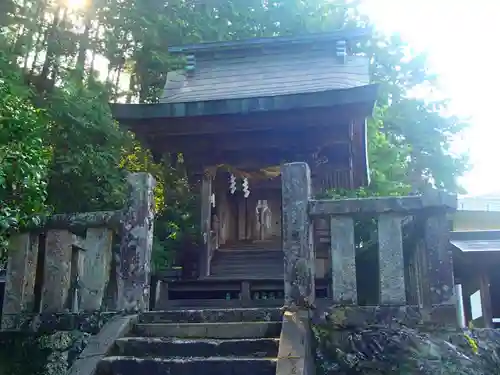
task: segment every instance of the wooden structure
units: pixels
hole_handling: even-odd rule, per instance
[[[368,183],[366,135],[366,118],[372,114],[378,87],[369,83],[369,59],[352,53],[351,45],[367,35],[367,31],[358,29],[291,38],[285,37],[254,39],[245,41],[208,43],[169,48],[172,54],[184,56],[187,62],[185,69],[168,73],[164,92],[159,104],[115,104],[112,109],[116,119],[135,133],[157,155],[182,153],[190,178],[199,182],[201,194],[201,222],[204,246],[199,252],[200,278],[236,280],[254,278],[283,280],[283,255],[281,251],[281,186],[279,166],[287,162],[304,161],[311,166],[314,189],[339,188],[351,189]],[[318,278],[326,277],[329,268],[327,259],[318,259]],[[232,178],[237,187],[230,188]],[[273,166],[275,173],[268,173]]]
[[[451,234],[451,246],[454,256],[456,282],[460,289],[461,296],[459,303],[461,314],[460,320],[462,324],[467,325],[471,323],[476,326],[493,327],[500,328],[500,278],[497,270],[500,263],[500,201],[499,197],[480,196],[482,197],[465,197],[459,200],[458,210],[454,216],[453,225],[454,230]]]

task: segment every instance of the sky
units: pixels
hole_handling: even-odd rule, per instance
[[[470,195],[500,195],[500,175],[496,168],[500,163],[500,122],[496,111],[500,104],[500,96],[495,88],[500,87],[500,53],[493,47],[499,43],[496,35],[500,36],[500,23],[497,18],[500,13],[500,0],[364,0],[362,8],[382,31],[389,33],[397,32],[416,49],[424,49],[428,52],[432,70],[439,74],[441,89],[451,100],[451,109],[453,113],[469,119],[471,126],[455,144],[457,148],[468,150],[472,169],[460,180]]]

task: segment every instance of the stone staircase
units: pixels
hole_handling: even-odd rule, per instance
[[[240,279],[251,278],[274,279],[284,279],[284,256],[282,251],[276,250],[241,249],[241,250],[216,251],[212,259],[210,278],[228,278]]]
[[[97,367],[96,375],[123,375],[142,374],[155,375],[166,374],[185,375],[189,374],[222,375],[251,374],[270,375],[276,374],[276,360],[281,330],[281,313],[279,309],[232,309],[230,310],[195,310],[152,312],[143,313],[128,335],[115,341],[115,344],[109,355],[101,360]]]

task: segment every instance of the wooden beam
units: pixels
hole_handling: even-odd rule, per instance
[[[303,150],[296,148],[291,148],[287,150],[271,149],[263,150],[256,144],[254,149],[223,151],[209,153],[205,152],[194,152],[185,154],[185,160],[187,165],[209,166],[213,166],[221,164],[227,164],[237,168],[254,169],[260,169],[264,167],[279,165],[289,162],[308,162],[314,170],[316,163],[312,157],[313,150]],[[349,160],[348,145],[338,145],[328,152],[328,166],[337,169],[344,169],[349,166]]]
[[[300,130],[294,129],[287,131],[280,130],[260,131],[245,133],[232,133],[225,135],[217,135],[213,134],[192,136],[193,135],[181,135],[169,136],[165,135],[151,136],[147,143],[154,149],[171,152],[178,152],[189,153],[192,149],[199,153],[208,152],[213,152],[217,150],[230,151],[240,151],[243,149],[255,149],[257,145],[260,150],[269,148],[290,150],[290,148],[301,149],[307,148],[314,149],[325,146],[346,147],[350,141],[348,131],[349,127],[346,123],[343,127],[329,127],[315,128],[314,131],[301,129]]]
[[[259,130],[279,129],[288,131],[294,128],[302,129],[320,126],[335,127],[350,122],[352,118],[359,117],[360,107],[356,105],[348,105],[339,107],[313,108],[245,114],[167,118],[156,118],[140,120],[121,120],[120,124],[128,128],[135,133],[149,136],[161,134],[170,136],[179,135],[214,134],[236,132],[251,132]]]

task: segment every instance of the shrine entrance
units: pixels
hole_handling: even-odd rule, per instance
[[[217,248],[222,251],[231,251],[261,249],[281,251],[281,193],[279,176],[271,177],[267,184],[258,179],[254,179],[229,172],[219,172],[215,178],[212,199],[212,219],[211,230],[215,232]]]

